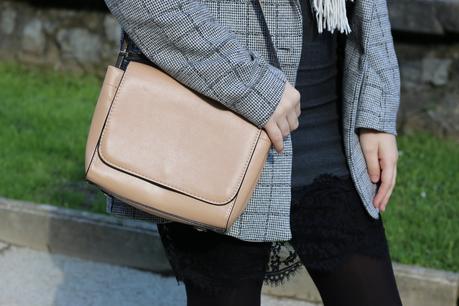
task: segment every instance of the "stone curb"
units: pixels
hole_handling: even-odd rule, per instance
[[[408,265],[397,263],[393,263],[393,267],[402,301],[404,306],[455,306],[459,305],[459,273],[421,267],[412,265]],[[312,280],[304,268],[303,271],[295,275],[294,278],[285,285],[280,287],[263,287],[263,293],[280,297],[304,300],[315,303],[321,303],[321,298]]]
[[[108,263],[161,273],[171,274],[171,269],[163,250],[159,235],[154,224],[76,210],[9,199],[0,197],[0,240],[4,242],[27,247],[34,249],[67,255],[95,261]],[[459,291],[459,273],[445,271],[408,265],[393,263],[394,270],[404,306],[425,306],[429,305],[442,306],[457,306]],[[312,281],[305,270],[294,276],[293,280],[280,287],[272,287],[264,286],[263,293],[278,297],[294,298],[320,304],[320,296]]]
[[[157,272],[170,272],[170,267],[162,247],[155,225],[150,223],[112,217],[104,215],[46,205],[8,199],[0,197],[0,240],[9,243],[51,253],[57,253],[94,261],[108,263]]]

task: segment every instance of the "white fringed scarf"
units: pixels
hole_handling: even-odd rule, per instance
[[[312,0],[317,22],[318,30],[319,33],[322,33],[324,28],[332,33],[336,29],[347,34],[351,32],[346,13],[346,0]],[[354,0],[347,0],[352,2]]]

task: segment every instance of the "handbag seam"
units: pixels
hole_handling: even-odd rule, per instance
[[[105,132],[108,128],[110,124],[113,112],[115,111],[115,106],[121,93],[126,80],[127,76],[128,69],[126,69],[126,73],[124,74],[115,97],[113,99],[112,106],[107,116],[107,120],[102,132],[98,149],[101,159],[108,165],[113,168],[117,168],[129,173],[131,173],[150,181],[156,182],[168,187],[175,189],[184,193],[195,197],[202,200],[216,204],[225,204],[232,200],[236,196],[237,192],[241,185],[243,176],[247,171],[249,162],[254,154],[254,150],[255,146],[258,142],[259,137],[262,129],[258,129],[256,136],[252,142],[248,157],[245,162],[243,169],[240,174],[237,182],[236,186],[229,197],[230,198],[223,201],[215,201],[199,195],[193,192],[187,191],[182,188],[172,184],[166,183],[159,179],[157,179],[143,175],[134,170],[130,169],[126,167],[120,166],[108,161],[104,155],[101,149],[102,143],[104,139]],[[136,64],[144,65],[146,64],[137,63]]]
[[[125,202],[134,207],[142,207],[158,212],[156,213],[161,213],[169,216],[170,217],[176,218],[189,223],[194,226],[200,226],[208,228],[211,228],[218,231],[224,231],[227,229],[221,227],[210,225],[207,223],[196,221],[193,219],[186,218],[173,213],[168,212],[157,208],[152,207],[136,201],[130,200],[119,195],[114,193],[111,193],[111,195]],[[106,191],[107,193],[110,191]],[[103,190],[105,189],[100,188]]]

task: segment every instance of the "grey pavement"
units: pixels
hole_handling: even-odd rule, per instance
[[[162,306],[186,306],[185,292],[183,284],[178,284],[173,276],[163,276],[153,273],[109,264],[92,262],[58,254],[51,254],[30,249],[11,245],[0,242],[0,306],[99,306],[128,306],[132,305],[139,306],[147,305]],[[292,300],[274,298],[267,295],[262,295],[262,306],[315,306],[313,304]]]

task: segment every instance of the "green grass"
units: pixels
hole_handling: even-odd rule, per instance
[[[0,195],[7,197],[74,208],[82,208],[96,212],[104,212],[104,199],[103,194],[83,180],[84,174],[84,148],[93,108],[96,102],[101,80],[93,76],[70,75],[36,68],[32,69],[9,63],[0,63],[0,166],[1,170],[0,181]]]
[[[443,269],[459,271],[459,144],[451,140],[443,140],[435,138],[428,133],[418,133],[411,135],[398,136],[399,156],[396,185],[386,211],[383,215],[390,244],[393,259],[399,262]]]
[[[105,208],[104,198],[102,193],[84,181],[84,147],[92,113],[97,97],[101,80],[88,74],[84,77],[21,67],[16,64],[2,63],[0,67],[0,161],[1,172],[0,181],[0,195],[7,197],[88,210],[95,212],[103,212]],[[451,141],[438,139],[426,133],[417,133],[413,135],[398,135],[398,144],[400,152],[397,177],[397,183],[388,206],[383,216],[391,250],[392,259],[398,262],[436,268],[459,271],[459,145]]]

